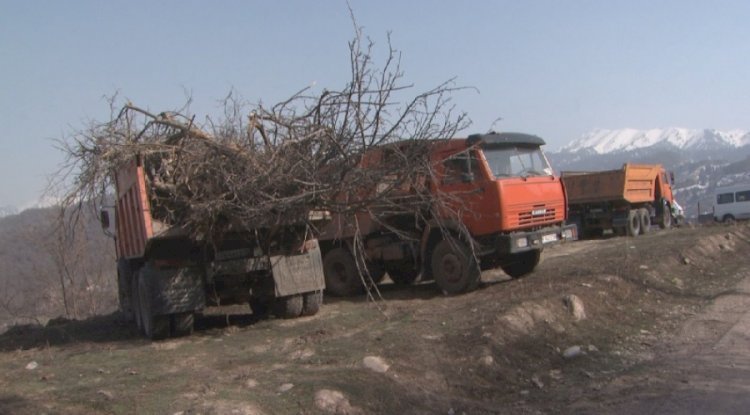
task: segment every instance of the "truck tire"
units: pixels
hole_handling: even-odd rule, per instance
[[[458,239],[452,237],[448,237],[439,241],[431,252],[431,267],[434,279],[439,288],[446,294],[450,295],[464,293],[476,289],[479,284],[481,275],[480,268],[476,258],[466,244]]]
[[[354,258],[347,248],[337,247],[327,252],[323,260],[324,273],[326,288],[326,292],[335,296],[350,296],[363,293],[365,288],[363,284]]]
[[[511,277],[515,279],[522,277],[532,272],[538,264],[540,260],[541,254],[540,250],[533,250],[510,255],[510,260],[507,262],[501,265],[502,270]]]
[[[175,313],[170,316],[171,330],[171,336],[176,337],[187,336],[193,333],[194,327],[194,312],[183,312],[181,313]]]
[[[276,317],[288,319],[299,317],[302,313],[304,304],[303,296],[299,294],[276,298],[274,305],[274,314]]]
[[[159,340],[167,338],[170,332],[170,320],[169,315],[154,315],[151,306],[151,294],[148,289],[147,275],[143,267],[138,271],[138,292],[140,315],[142,326],[142,331],[145,336],[152,340]]]
[[[729,214],[727,214],[722,218],[722,222],[726,224],[733,224],[735,223],[735,219],[733,215]]]
[[[315,291],[303,294],[303,306],[301,314],[303,316],[311,316],[317,314],[323,302],[323,291]]]
[[[638,211],[638,215],[640,222],[640,230],[641,234],[646,234],[650,232],[651,224],[651,220],[649,210],[645,208],[639,208]]]
[[[672,218],[671,209],[669,205],[665,203],[664,208],[663,206],[661,221],[660,219],[659,225],[661,229],[670,229],[672,225]]]
[[[419,275],[419,270],[413,266],[409,265],[403,265],[401,266],[395,266],[387,268],[387,272],[390,278],[395,284],[400,285],[410,285],[415,283]]]
[[[636,237],[640,232],[640,227],[641,223],[639,215],[637,210],[630,210],[628,214],[628,221],[626,227],[628,237],[629,236]]]

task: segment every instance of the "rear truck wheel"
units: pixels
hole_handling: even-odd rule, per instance
[[[434,278],[439,288],[446,294],[458,294],[468,292],[476,289],[479,284],[481,275],[480,268],[477,260],[467,245],[458,239],[452,237],[448,237],[438,242],[432,251],[431,256],[431,267]]]
[[[302,313],[304,304],[303,296],[300,294],[297,294],[288,296],[276,298],[273,309],[276,317],[288,319],[299,317]]]
[[[727,214],[722,218],[722,222],[726,224],[733,224],[735,223],[735,219],[733,215],[729,214]]]
[[[301,314],[303,316],[311,316],[317,314],[323,302],[323,291],[315,291],[303,294],[303,306]]]
[[[662,210],[662,216],[659,225],[661,229],[670,229],[672,225],[672,218],[671,209],[669,205],[665,203],[665,204]]]
[[[141,314],[140,299],[139,301],[140,294],[138,288],[138,282],[139,276],[141,271],[139,270],[131,275],[130,291],[130,302],[133,313],[133,319],[138,331],[142,334],[143,332],[143,328]]]
[[[167,338],[170,332],[170,320],[169,315],[154,315],[151,305],[151,293],[149,292],[146,274],[142,268],[138,274],[138,288],[141,318],[143,333],[146,337],[152,340],[159,340]]]
[[[194,312],[182,312],[170,315],[171,322],[171,333],[173,337],[187,336],[193,333],[194,327]]]
[[[335,296],[350,296],[360,294],[365,290],[354,258],[347,248],[337,247],[327,252],[323,260],[323,265],[326,288],[326,292]]]
[[[640,224],[641,234],[646,234],[650,232],[651,224],[651,220],[649,210],[645,208],[639,208],[638,213]]]
[[[410,285],[414,283],[417,279],[419,275],[419,269],[410,263],[401,263],[403,264],[390,265],[386,267],[387,272],[390,278],[395,284],[400,285]]]
[[[520,278],[532,272],[538,264],[540,260],[541,254],[541,250],[533,250],[509,255],[509,261],[501,265],[502,270],[512,278]]]
[[[628,214],[628,222],[626,226],[627,234],[629,236],[636,237],[640,232],[640,227],[641,223],[639,215],[637,210],[630,210]]]

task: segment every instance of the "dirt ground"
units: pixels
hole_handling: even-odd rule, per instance
[[[750,330],[750,269],[750,226],[685,227],[634,238],[607,237],[548,248],[537,271],[524,278],[512,281],[499,272],[485,272],[480,290],[456,297],[445,297],[430,283],[405,288],[387,284],[379,286],[385,301],[368,302],[366,298],[328,299],[318,315],[295,320],[256,320],[243,309],[219,310],[198,319],[196,333],[186,338],[150,343],[114,315],[37,327],[16,327],[0,336],[0,414],[82,413],[149,414],[337,414],[656,413],[734,413],[750,406],[750,352],[747,347]]]

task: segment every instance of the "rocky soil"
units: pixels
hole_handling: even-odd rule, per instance
[[[683,395],[700,383],[707,367],[719,376],[745,376],[744,366],[732,366],[746,325],[737,307],[744,297],[750,254],[750,226],[679,228],[634,238],[607,237],[571,243],[546,250],[537,272],[513,281],[500,272],[486,272],[479,291],[446,298],[430,283],[405,288],[386,283],[378,287],[385,301],[370,302],[364,297],[328,300],[317,316],[293,320],[256,320],[242,308],[215,310],[199,318],[194,336],[153,343],[140,338],[134,328],[112,315],[81,321],[54,321],[46,326],[17,326],[0,335],[0,414],[68,413],[115,414],[151,413],[172,414],[363,414],[622,413],[679,410]],[[671,397],[672,405],[658,399],[661,395]]]

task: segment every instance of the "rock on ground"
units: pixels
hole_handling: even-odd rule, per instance
[[[314,402],[316,407],[321,410],[330,413],[340,415],[357,415],[363,413],[361,409],[353,406],[342,392],[335,390],[323,389],[316,392]]]
[[[583,302],[579,297],[574,294],[569,294],[564,297],[563,301],[566,306],[568,310],[573,316],[576,321],[579,321],[587,318]]]
[[[363,359],[363,365],[367,368],[376,372],[380,373],[384,373],[389,370],[390,365],[384,361],[381,357],[373,356],[368,356]]]

